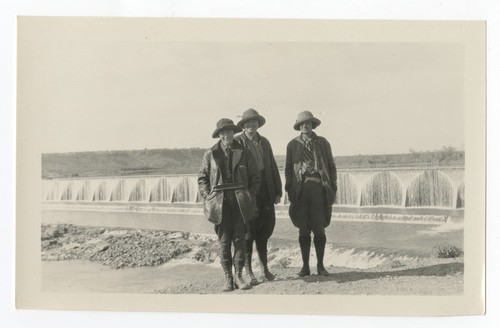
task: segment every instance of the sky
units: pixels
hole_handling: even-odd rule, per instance
[[[36,101],[41,112],[40,125],[42,129],[42,153],[136,149],[210,147],[216,141],[210,137],[219,119],[225,117],[233,119],[237,123],[245,109],[254,108],[268,121],[259,131],[270,140],[275,154],[284,155],[287,143],[298,134],[292,129],[299,112],[309,110],[323,122],[314,132],[329,139],[335,155],[386,154],[440,149],[445,146],[464,149],[464,49],[459,43],[301,42],[179,42],[148,40],[147,35],[141,40],[123,35],[110,38],[92,38],[92,31],[78,30],[78,34],[48,28],[39,32],[38,39],[32,42],[32,51],[20,55],[20,63],[27,62],[26,85],[44,92],[29,92],[39,97]]]

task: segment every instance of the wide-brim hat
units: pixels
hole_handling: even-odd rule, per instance
[[[310,121],[312,122],[312,128],[314,129],[321,124],[321,121],[313,116],[313,114],[309,111],[304,111],[300,113],[299,112],[296,122],[293,126],[295,130],[299,131],[300,129],[300,125],[305,122]]]
[[[248,121],[255,119],[258,121],[259,127],[263,126],[264,125],[266,121],[264,117],[259,114],[255,109],[251,108],[249,109],[248,109],[243,113],[242,118],[237,124],[239,127],[244,128],[244,124]]]
[[[212,137],[214,138],[218,138],[219,136],[219,132],[223,130],[231,130],[235,133],[238,133],[242,131],[242,130],[243,129],[236,125],[234,125],[234,122],[230,119],[226,118],[222,118],[217,122],[215,131],[213,132]]]

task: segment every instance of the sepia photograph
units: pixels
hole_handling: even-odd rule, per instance
[[[170,311],[416,315],[475,314],[484,312],[485,168],[485,24],[478,21],[374,21],[48,17],[18,17],[18,52],[17,301],[20,308],[148,310]],[[274,307],[266,307],[263,302],[286,299]],[[207,297],[228,301],[207,303]]]

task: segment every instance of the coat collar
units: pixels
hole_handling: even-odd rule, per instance
[[[250,141],[254,139],[251,139],[246,135],[244,131],[241,133],[242,139],[243,137],[246,141]],[[261,137],[259,133],[257,131],[256,134],[254,137],[254,138],[256,141],[260,141]]]
[[[295,139],[296,140],[302,144],[305,145],[305,142],[302,137],[302,134],[298,135]],[[313,143],[316,143],[318,139],[317,134],[316,136],[315,132],[312,132],[312,137],[311,139]]]
[[[233,151],[233,155],[232,162],[233,170],[239,162],[241,158],[243,151],[243,146],[234,140],[231,146],[231,150]],[[220,140],[211,148],[212,154],[213,152],[213,157],[219,167],[221,164],[221,162],[224,157],[224,156],[221,145],[221,141]]]
[[[235,140],[234,140],[231,146],[231,148],[233,151],[236,150],[241,150],[243,149],[241,145]],[[211,150],[214,151],[218,150],[222,150],[221,143],[220,139],[217,143],[212,146]]]

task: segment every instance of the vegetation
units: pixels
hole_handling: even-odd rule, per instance
[[[436,151],[416,151],[410,149],[409,153],[403,154],[377,155],[365,155],[347,156],[336,158],[337,167],[390,167],[413,166],[440,166],[463,165],[465,161],[465,152],[456,150],[452,147],[444,147],[440,150]]]
[[[188,149],[166,149],[115,151],[85,152],[42,154],[42,178],[76,177],[117,176],[134,175],[189,174],[197,172],[201,163],[201,159],[205,150],[198,148],[192,148]]]
[[[463,251],[459,248],[451,244],[445,244],[437,246],[433,250],[433,256],[437,258],[455,258],[459,257],[463,255]]]
[[[194,174],[198,172],[203,154],[206,149],[196,148],[188,149],[153,149],[117,151],[83,152],[64,153],[42,154],[42,178],[92,177],[105,176],[148,175],[181,174]],[[459,151],[451,147],[443,147],[443,149],[436,151],[417,152],[412,150],[408,153],[404,154],[339,156],[335,158],[337,168],[366,168],[424,166],[441,166],[464,165],[465,157],[464,151]],[[284,171],[285,161],[285,155],[277,155],[276,160],[279,169]]]

